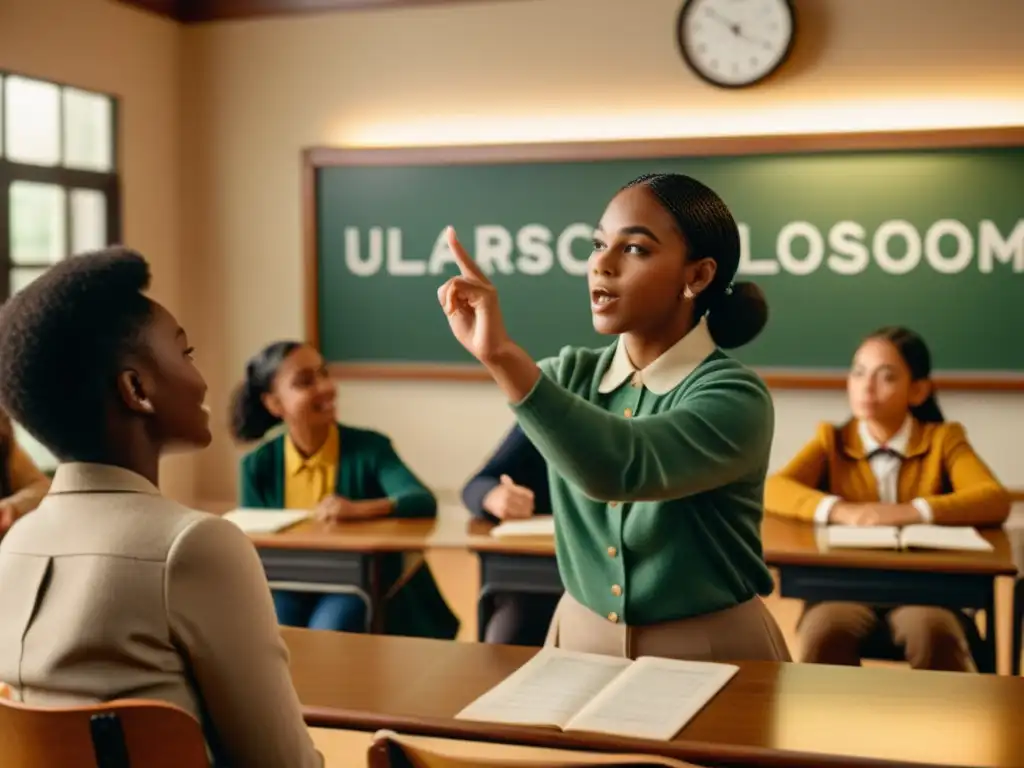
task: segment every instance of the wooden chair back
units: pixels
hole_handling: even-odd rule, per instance
[[[655,755],[625,754],[613,754],[534,747],[496,743],[400,735],[391,731],[377,732],[368,753],[367,765],[371,768],[531,768],[584,768],[588,766],[603,766],[607,768],[646,768],[660,765],[664,768],[700,768],[691,763]]]
[[[71,707],[34,707],[11,701],[0,693],[0,765],[24,768],[206,768],[210,765],[202,730],[198,722],[185,711],[166,703],[146,700],[125,700],[89,706]]]

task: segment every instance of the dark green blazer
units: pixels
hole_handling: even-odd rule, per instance
[[[378,432],[339,425],[340,457],[335,490],[337,494],[353,501],[390,498],[395,504],[393,516],[407,518],[436,518],[436,498],[402,461],[395,451],[389,438]],[[460,623],[446,603],[427,564],[423,562],[412,576],[390,596],[385,609],[385,630],[390,634],[455,639]],[[242,458],[241,465],[240,507],[253,509],[282,509],[285,497],[284,456],[285,438],[283,434],[264,443]],[[401,554],[383,556],[382,573],[386,590],[402,575],[403,559]]]

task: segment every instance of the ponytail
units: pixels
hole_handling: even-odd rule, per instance
[[[232,395],[230,415],[230,427],[232,435],[240,442],[253,442],[261,439],[267,432],[282,421],[268,410],[263,401],[263,396],[270,392],[277,372],[283,362],[302,343],[293,341],[279,341],[269,345],[247,362],[245,379]]]
[[[913,417],[918,421],[922,423],[943,423],[945,418],[938,403],[937,396],[933,387],[926,399],[920,404],[915,406],[911,406],[910,411]]]
[[[734,282],[740,262],[741,242],[738,225],[725,202],[711,189],[692,177],[675,173],[643,174],[627,184],[624,189],[642,185],[648,189],[672,217],[686,244],[689,260],[712,259],[717,267],[711,283],[694,299],[694,320],[707,316],[708,330],[716,345],[725,349],[734,349],[749,343],[763,330],[769,318],[768,303],[763,291],[755,284],[748,282]]]

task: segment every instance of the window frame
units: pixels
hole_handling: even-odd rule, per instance
[[[53,80],[6,69],[0,69],[0,304],[10,298],[11,278],[12,271],[18,269],[45,269],[52,266],[52,262],[15,264],[12,259],[11,247],[10,192],[12,183],[22,181],[58,186],[64,190],[65,251],[63,258],[71,257],[73,224],[72,217],[72,190],[96,190],[104,195],[106,206],[106,245],[122,242],[122,228],[120,138],[120,99],[115,95],[70,83]],[[8,119],[7,88],[10,77],[20,77],[50,84],[60,89],[58,118],[59,122],[60,152],[57,165],[45,166],[14,161],[8,158],[6,124]],[[63,165],[66,149],[64,95],[65,89],[72,89],[104,97],[109,100],[111,109],[110,154],[112,166],[110,172],[69,168]]]

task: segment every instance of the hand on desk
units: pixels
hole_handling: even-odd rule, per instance
[[[508,475],[502,475],[500,483],[487,493],[482,502],[483,508],[492,515],[500,520],[523,519],[531,517],[534,513],[534,492],[527,487],[515,484]]]
[[[839,502],[832,508],[829,518],[830,523],[842,525],[871,526],[902,526],[921,523],[922,519],[920,512],[911,504],[861,503]]]
[[[331,523],[337,523],[349,521],[373,519],[383,517],[389,514],[393,507],[391,500],[385,499],[353,501],[339,495],[333,495],[324,498],[317,507],[314,514],[316,521]]]

